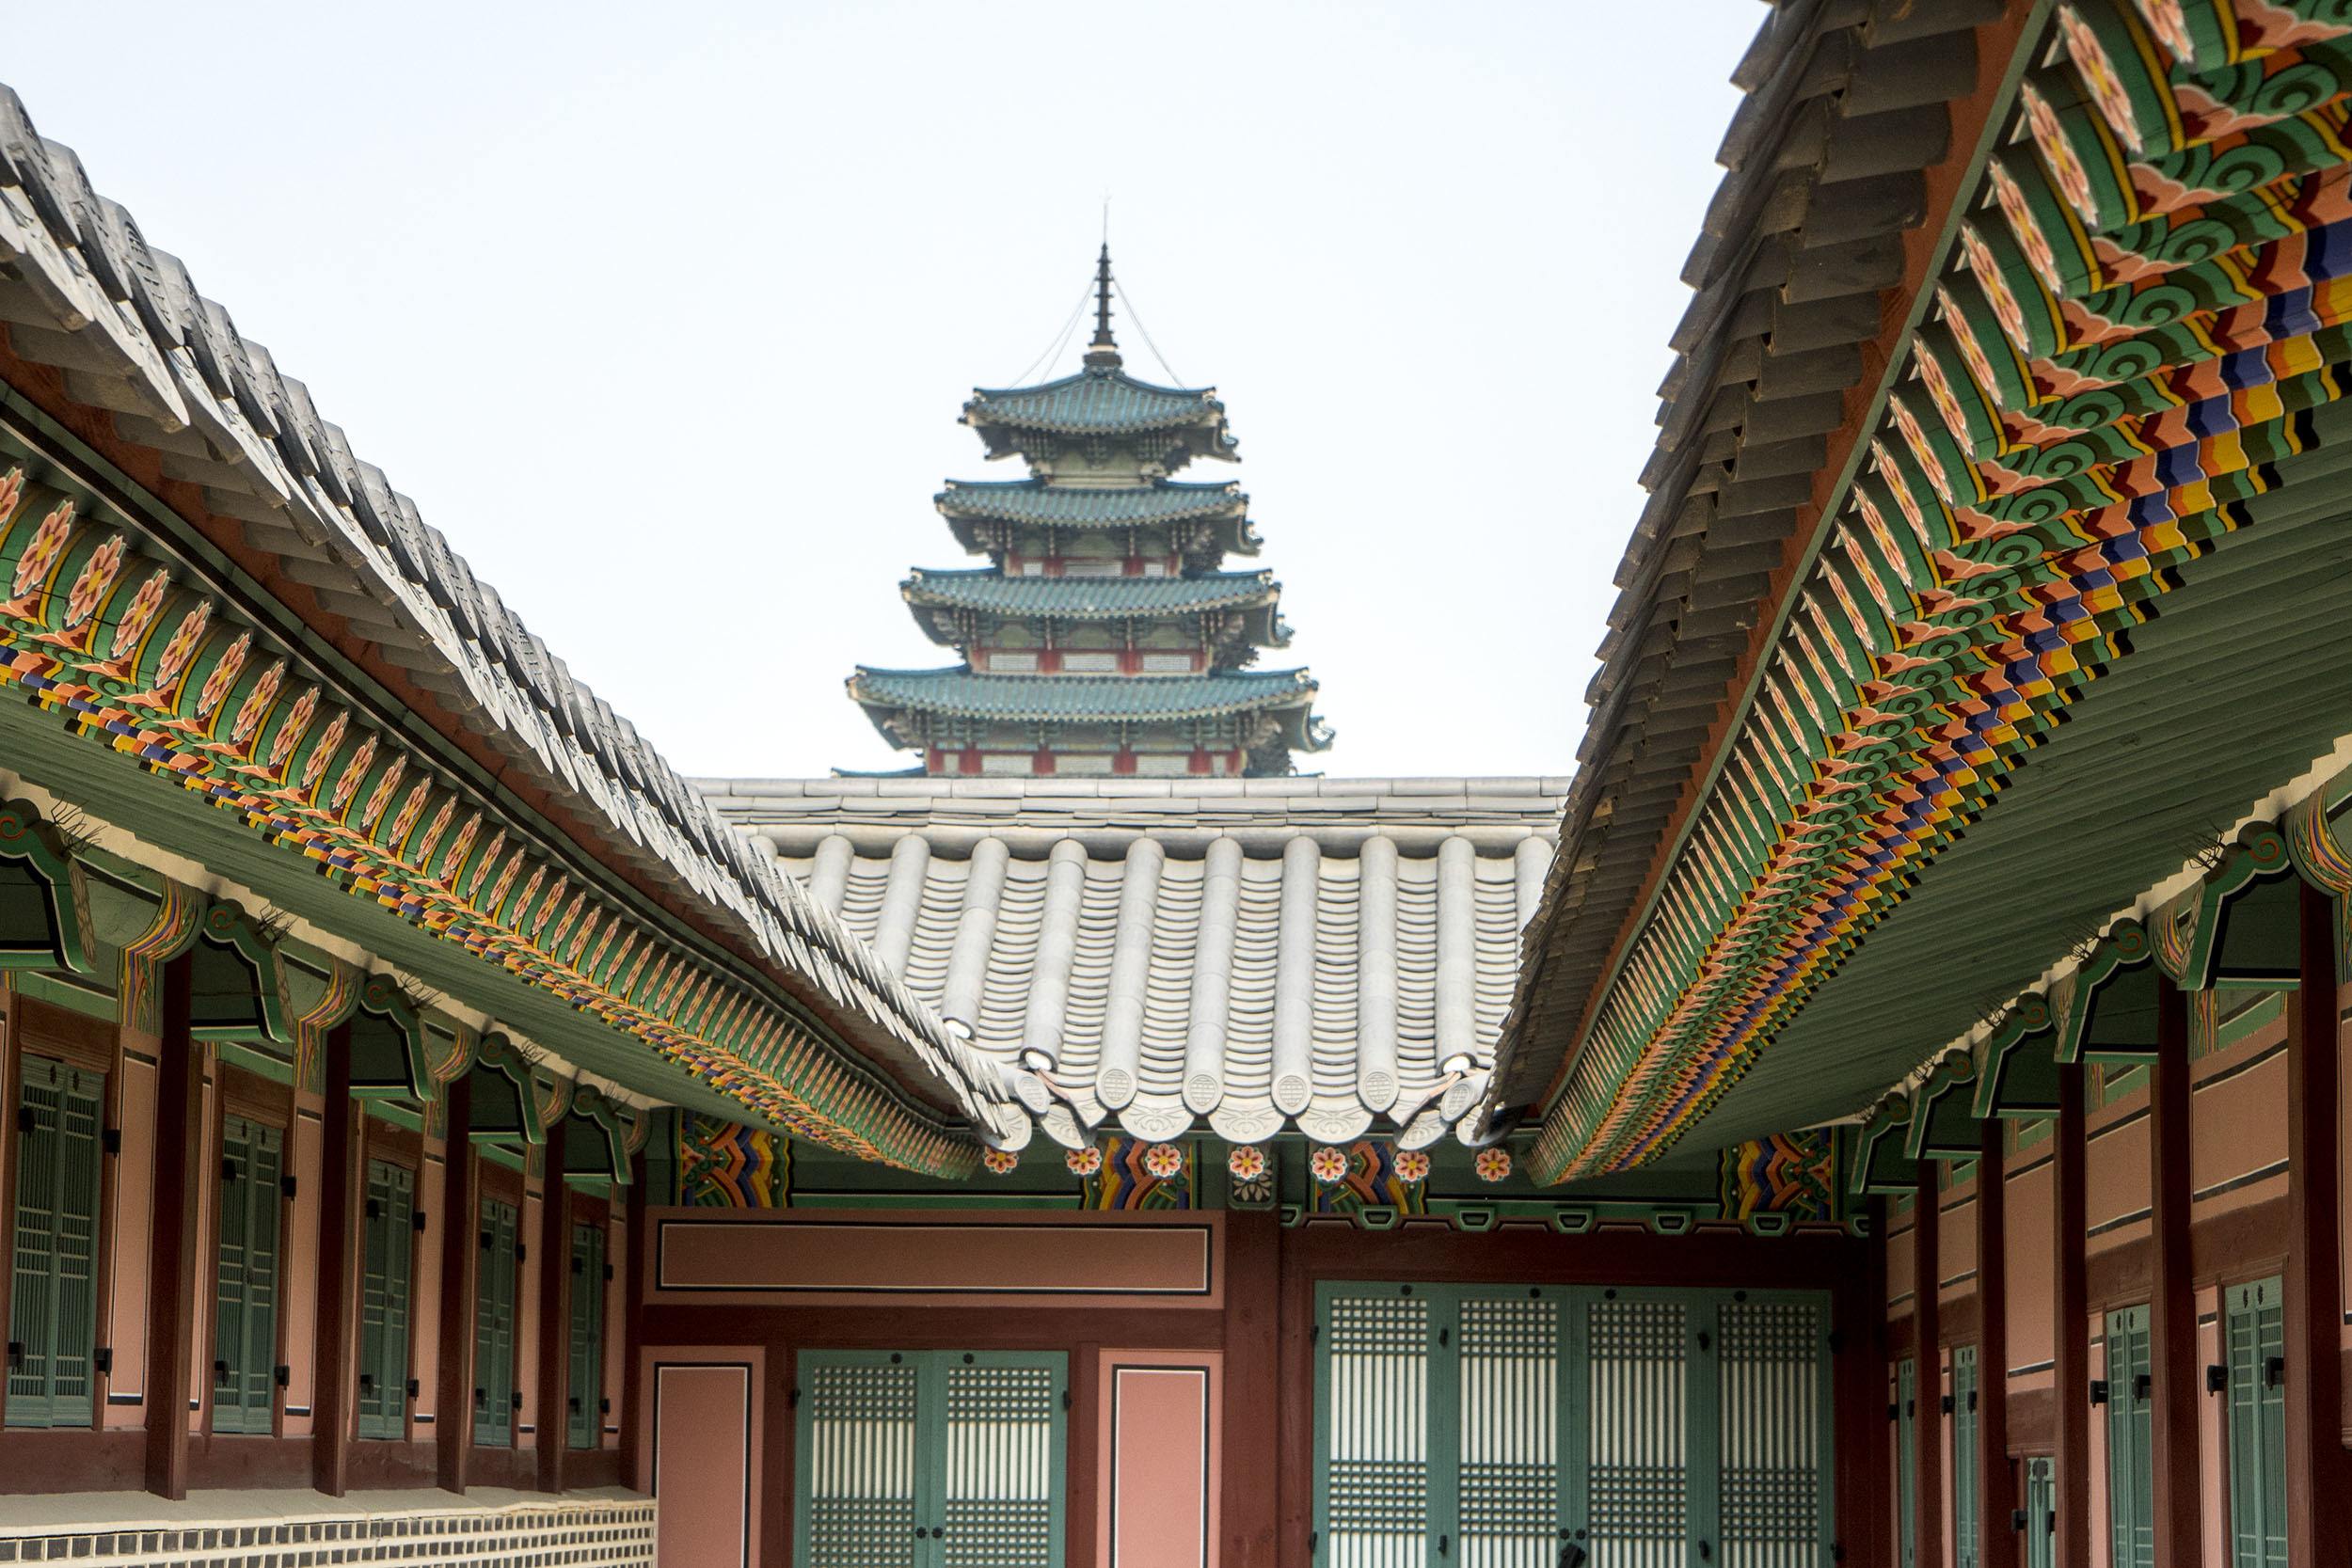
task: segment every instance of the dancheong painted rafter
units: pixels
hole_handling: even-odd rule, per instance
[[[2261,8],[2080,0],[2056,8],[2048,64],[2024,72],[1956,212],[1954,240],[1888,376],[1878,426],[1801,570],[1761,613],[1779,618],[1647,907],[1581,1015],[1533,1159],[1549,1180],[1623,1169],[1658,1157],[1714,1107],[1823,982],[2133,646],[2130,635],[2170,595],[2196,597],[2201,560],[2263,513],[2249,502],[2286,486],[2333,436],[2352,343],[2352,155],[2343,138],[2352,84],[2352,22],[2317,4]],[[1555,878],[1554,899],[1577,872],[1572,843]]]

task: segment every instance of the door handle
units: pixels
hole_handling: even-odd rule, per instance
[[[1438,1544],[1438,1552],[1441,1557],[1449,1554],[1450,1538],[1446,1535],[1440,1534]]]

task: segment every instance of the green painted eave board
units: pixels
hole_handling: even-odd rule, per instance
[[[2132,651],[2089,687],[2047,744],[2029,758],[1986,813],[1923,871],[1916,887],[1859,946],[1689,1137],[1708,1149],[1853,1112],[2065,957],[2112,912],[2179,871],[2188,857],[2270,791],[2300,774],[2352,726],[2352,574],[2343,567],[2352,463],[2352,407],[2320,411],[2321,450],[2280,466],[2283,487],[2246,504],[2249,524],[2183,571],[2183,587],[2156,602],[2158,615],[2127,634]]]

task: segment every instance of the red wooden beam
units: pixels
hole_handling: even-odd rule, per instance
[[[2187,994],[2168,977],[2158,974],[2157,1055],[2150,1069],[2151,1301],[2151,1409],[2153,1508],[2155,1568],[2183,1568],[2199,1562],[2203,1545],[2200,1462],[2200,1382],[2191,1248],[2191,1139]],[[2133,1389],[2117,1389],[2111,1398],[2133,1398]]]
[[[2018,1568],[2018,1535],[2010,1526],[2017,1502],[2016,1473],[2009,1453],[2007,1383],[2009,1363],[2006,1314],[2005,1122],[1991,1117],[1979,1123],[1976,1212],[1978,1336],[1978,1568]]]
[[[446,1088],[446,1136],[442,1184],[437,1198],[441,1214],[442,1258],[438,1382],[436,1417],[436,1482],[442,1490],[465,1492],[471,1449],[475,1331],[473,1319],[478,1255],[476,1237],[481,1222],[475,1196],[473,1153],[470,1142],[470,1076],[463,1070]]]
[[[312,1488],[332,1497],[343,1497],[348,1487],[350,1449],[354,1433],[353,1390],[357,1293],[354,1288],[358,1227],[354,1223],[359,1188],[355,1118],[358,1109],[352,1098],[351,1030],[347,1022],[329,1029],[325,1040],[325,1090],[319,1270],[311,1452]]]
[[[2053,1323],[2057,1420],[2055,1568],[2091,1568],[2090,1537],[2091,1418],[2089,1360],[2086,1157],[2084,1069],[2080,1062],[2060,1064],[2058,1069],[2058,1101],[2052,1165],[2055,1196]]]
[[[2286,1366],[2284,1423],[2289,1562],[2325,1562],[2329,1539],[2340,1557],[2347,1467],[2342,1438],[2341,1264],[2340,996],[2336,965],[2336,913],[2331,896],[2305,883],[2298,902],[2299,983],[2288,1008],[2286,1045],[2289,1171],[2287,1198],[2291,1242],[2284,1272],[2283,1307]]]
[[[564,1180],[566,1117],[561,1117],[546,1132],[543,1148],[544,1181],[541,1207],[541,1233],[535,1244],[540,1281],[539,1375],[535,1422],[537,1487],[553,1494],[564,1490],[564,1468],[568,1441],[572,1246],[569,1195]],[[582,1279],[582,1289],[600,1289]]]
[[[151,1253],[145,1483],[149,1491],[175,1501],[185,1498],[188,1487],[189,1424],[186,1401],[192,1371],[199,1200],[205,1186],[195,1167],[203,1144],[201,1049],[191,1035],[192,957],[184,954],[162,965],[154,1160],[155,1186]]]
[[[1919,1164],[1914,1200],[1913,1261],[1915,1386],[1914,1561],[1923,1565],[1943,1563],[1943,1447],[1940,1300],[1940,1164],[1927,1159]]]

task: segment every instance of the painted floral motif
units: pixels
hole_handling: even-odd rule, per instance
[[[1163,1180],[1172,1180],[1184,1170],[1185,1160],[1184,1149],[1175,1144],[1154,1144],[1143,1156],[1143,1163],[1146,1173],[1155,1179]]]
[[[5,476],[0,476],[0,527],[5,527],[11,518],[22,498],[24,486],[24,476],[22,467],[11,467]]]
[[[312,749],[305,763],[300,783],[301,793],[308,795],[318,786],[335,752],[340,749],[349,726],[348,710],[340,710],[320,740]]]
[[[1099,1147],[1089,1145],[1083,1148],[1067,1151],[1065,1155],[1065,1165],[1072,1174],[1083,1179],[1094,1177],[1103,1166],[1103,1153]]]
[[[63,627],[70,631],[79,627],[97,609],[111,587],[120,568],[127,547],[126,536],[118,533],[107,540],[88,560],[70,593]]]
[[[1475,1158],[1474,1170],[1481,1180],[1490,1182],[1501,1182],[1510,1175],[1513,1162],[1508,1151],[1499,1146],[1480,1150]]]
[[[320,688],[312,686],[307,688],[278,729],[272,744],[268,759],[268,768],[274,773],[283,768],[314,718],[319,703]]]
[[[1253,1145],[1242,1145],[1229,1150],[1227,1164],[1229,1172],[1234,1180],[1247,1182],[1254,1180],[1265,1174],[1267,1163],[1263,1148]]]
[[[11,599],[21,604],[56,565],[72,532],[74,511],[73,503],[68,499],[44,517],[17,564],[12,581]]]
[[[240,634],[216,663],[200,690],[196,712],[199,722],[209,721],[226,698],[241,673],[250,653],[252,640],[250,632]]]
[[[376,750],[376,736],[368,734],[363,739],[338,779],[330,793],[327,810],[339,816],[348,803],[373,761]]]
[[[989,1173],[1000,1176],[1009,1174],[1017,1168],[1019,1162],[1017,1153],[1007,1150],[991,1148],[984,1151],[981,1164]]]
[[[1407,1184],[1417,1184],[1426,1180],[1432,1168],[1431,1159],[1426,1152],[1419,1150],[1402,1150],[1394,1155],[1393,1169],[1397,1180]]]
[[[200,599],[183,617],[158,660],[153,688],[159,691],[168,689],[186,669],[209,626],[213,606],[209,599]]]
[[[1327,1185],[1336,1184],[1346,1178],[1349,1162],[1345,1151],[1335,1147],[1324,1146],[1315,1148],[1310,1158],[1310,1170],[1317,1180]]]
[[[427,777],[417,782],[395,816],[386,836],[386,843],[395,848],[404,842],[421,816],[432,791],[432,781]]]

